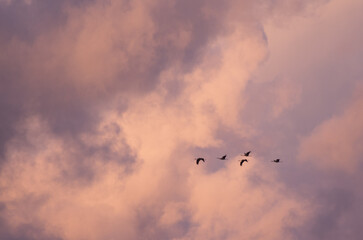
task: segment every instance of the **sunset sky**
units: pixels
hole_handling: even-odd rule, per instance
[[[361,240],[363,236],[363,33],[363,0],[47,0],[0,0],[0,240],[9,240],[251,240]],[[250,150],[252,155],[240,166],[241,154]],[[196,164],[196,157],[204,157],[207,161]],[[224,161],[216,159],[225,154],[228,159]],[[282,163],[272,163],[278,157]]]

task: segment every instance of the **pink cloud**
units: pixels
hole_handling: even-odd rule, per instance
[[[363,137],[363,113],[361,109],[363,108],[363,99],[361,96],[361,90],[359,90],[356,98],[349,103],[348,108],[344,110],[344,112],[325,121],[315,128],[310,135],[302,139],[299,155],[301,159],[324,169],[331,169],[339,171],[346,171],[353,172],[359,170],[360,158],[362,154],[361,148]]]
[[[292,61],[307,49],[289,51],[299,38],[299,31],[282,31],[275,25],[265,34],[264,29],[270,20],[274,22],[288,21],[309,7],[317,7],[303,1],[226,1],[164,1],[94,2],[82,5],[72,1],[62,3],[59,14],[62,20],[58,22],[49,17],[50,28],[40,25],[30,38],[21,37],[15,29],[10,38],[1,38],[0,50],[4,53],[0,58],[2,81],[0,109],[7,118],[0,125],[2,150],[0,176],[0,236],[5,238],[46,239],[287,239],[296,237],[307,228],[310,219],[317,220],[319,226],[328,226],[318,219],[323,208],[319,205],[322,201],[317,195],[318,187],[296,184],[306,169],[298,170],[299,164],[286,158],[281,166],[271,163],[270,158],[300,146],[294,141],[301,132],[285,133],[301,123],[295,119],[294,111],[305,112],[299,104],[307,103],[308,92],[305,84],[295,77],[306,70],[313,75],[315,67],[299,67],[300,60]],[[360,144],[360,109],[362,101],[358,96],[340,115],[324,122],[318,122],[317,127],[302,143],[302,153],[307,147],[317,159],[324,158],[331,147],[338,148],[338,155],[328,155],[339,163],[343,155],[351,155],[353,167],[359,165],[357,152],[349,146]],[[237,152],[247,147],[255,147],[249,162],[239,167]],[[332,137],[330,129],[337,129],[346,142],[340,146]],[[221,151],[228,151],[229,160],[223,162],[214,158]],[[206,158],[206,162],[196,165],[193,159],[201,152]],[[5,9],[18,6],[13,1],[0,6]],[[263,91],[248,91],[257,82]],[[262,93],[267,93],[267,100],[261,100]],[[335,206],[341,206],[341,199],[337,198]],[[316,32],[306,32],[306,36],[312,37]],[[287,58],[280,57],[279,52],[287,53]],[[322,159],[316,165],[326,167]],[[30,6],[41,6],[33,0]],[[343,129],[342,124],[349,124],[348,129]],[[283,131],[277,125],[287,127]],[[302,23],[292,22],[295,27]],[[328,178],[326,185],[333,184]],[[324,12],[326,8],[317,9]]]
[[[262,238],[271,236],[277,238],[286,236],[285,226],[295,226],[302,223],[294,215],[302,217],[307,213],[303,209],[304,203],[288,192],[284,185],[279,183],[275,175],[256,159],[251,160],[246,167],[240,168],[236,158],[231,159],[225,168],[208,175],[202,168],[196,168],[191,156],[183,156],[176,162],[170,160],[177,150],[158,158],[152,155],[139,159],[135,169],[129,175],[124,168],[115,162],[105,162],[97,157],[88,159],[93,175],[91,179],[83,179],[79,176],[74,180],[68,181],[69,173],[74,170],[74,163],[77,159],[77,148],[53,135],[38,118],[31,118],[25,123],[25,138],[14,141],[8,145],[8,163],[2,169],[1,188],[4,190],[0,200],[6,204],[5,214],[11,232],[17,232],[21,226],[30,224],[41,229],[48,235],[66,239],[93,239],[121,237],[135,239],[141,236],[160,236],[165,233],[180,239],[201,238],[220,238],[224,236],[229,239],[258,237]],[[182,223],[186,221],[193,226],[186,230]],[[259,183],[253,184],[251,177],[260,178]],[[32,143],[43,147],[25,146]],[[146,221],[144,227],[140,225],[142,221]]]

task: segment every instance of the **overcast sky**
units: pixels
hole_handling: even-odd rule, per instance
[[[0,0],[0,240],[32,240],[167,239],[184,240],[201,239],[222,240],[341,239],[362,240],[363,205],[362,176],[363,134],[363,0],[225,0],[91,0]],[[247,162],[240,166],[241,154],[252,150]],[[196,157],[204,157],[205,161],[196,166]],[[217,160],[226,153],[227,161]],[[277,158],[281,159],[281,163],[272,163]]]

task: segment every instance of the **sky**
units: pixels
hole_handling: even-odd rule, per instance
[[[339,239],[362,239],[363,205],[362,176],[363,134],[363,27],[363,2],[359,0],[225,0],[106,0],[0,0],[0,240],[29,240],[168,239],[181,240],[204,239],[218,240]],[[241,154],[252,150],[247,162],[240,166]],[[197,157],[205,157],[205,162],[195,163]],[[226,153],[227,161],[217,160]],[[277,158],[281,159],[280,163],[270,162]]]

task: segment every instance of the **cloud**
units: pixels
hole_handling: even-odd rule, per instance
[[[235,158],[230,161],[225,168],[211,174],[205,173],[202,168],[195,168],[190,156],[179,158],[179,163],[168,160],[176,150],[169,154],[156,158],[151,151],[150,156],[140,156],[133,171],[127,172],[123,166],[114,161],[105,162],[102,158],[93,155],[87,161],[92,174],[91,178],[74,172],[79,161],[79,148],[53,135],[39,118],[30,118],[19,130],[22,139],[12,141],[8,146],[8,163],[2,168],[1,186],[2,190],[1,201],[6,205],[3,210],[9,230],[13,235],[24,234],[23,226],[31,226],[36,229],[41,229],[44,236],[54,236],[61,239],[76,239],[125,238],[136,239],[148,236],[152,238],[175,238],[186,239],[203,238],[218,239],[259,238],[270,237],[275,239],[286,236],[285,226],[294,226],[300,223],[296,216],[304,216],[303,204],[294,195],[290,195],[285,187],[257,159],[251,160],[245,168],[240,168]],[[42,236],[36,230],[38,238]]]
[[[339,128],[341,123],[352,123],[345,140],[358,145],[359,134],[353,131],[361,126],[355,117],[361,104],[358,96],[353,105],[342,111],[330,123],[325,114],[313,114],[302,130],[298,127],[301,122],[295,119],[307,110],[302,104],[310,103],[308,87],[316,86],[319,94],[324,81],[303,81],[296,76],[308,69],[305,76],[316,76],[316,68],[303,66],[298,58],[306,49],[290,51],[295,42],[296,31],[279,32],[280,28],[273,24],[291,20],[308,9],[318,7],[302,1],[224,1],[114,1],[102,2],[64,1],[54,4],[32,1],[28,5],[17,0],[1,4],[1,11],[11,10],[12,14],[4,15],[5,23],[15,18],[19,20],[19,26],[3,25],[0,36],[2,55],[0,59],[1,80],[0,111],[4,116],[1,121],[0,214],[0,236],[6,239],[273,239],[325,237],[330,226],[342,229],[338,221],[328,222],[330,216],[346,220],[342,226],[348,226],[358,217],[351,213],[358,208],[355,202],[362,196],[352,188],[347,188],[348,180],[333,189],[331,175],[326,174],[321,184],[310,186],[299,178],[305,174],[312,177],[305,181],[318,179],[323,160],[311,172],[288,159],[300,145],[298,136],[308,136],[301,145],[336,145],[329,138],[329,128]],[[253,146],[253,157],[242,168],[238,164],[238,151]],[[20,18],[21,8],[33,14],[42,7],[52,9],[52,14]],[[281,153],[285,164],[275,165],[266,160]],[[228,152],[229,160],[225,162],[214,160],[222,149]],[[196,166],[193,158],[205,154],[206,162]],[[294,26],[311,26],[310,17],[301,22],[293,22]],[[332,93],[318,99],[329,103]],[[318,158],[327,155],[316,150],[313,154]],[[314,39],[315,29],[310,33],[306,28],[306,35]],[[264,32],[270,20],[275,27]],[[316,194],[328,185],[326,195]],[[343,192],[350,196],[348,200],[339,197]],[[338,154],[347,154],[343,144]],[[34,28],[25,33],[29,23]],[[285,60],[279,52],[289,55]],[[347,87],[344,97],[351,94]],[[309,225],[310,220],[320,228]],[[360,165],[357,158],[352,164]]]
[[[361,96],[361,69],[355,64],[361,61],[362,55],[359,39],[363,36],[362,31],[356,31],[360,17],[358,13],[363,5],[358,1],[343,2],[339,1],[332,1],[319,8],[316,14],[305,17],[292,17],[290,23],[282,26],[266,25],[269,48],[269,58],[257,72],[247,89],[251,92],[251,99],[246,103],[247,108],[243,118],[251,128],[258,129],[255,145],[261,157],[269,158],[273,155],[279,155],[284,161],[284,167],[279,169],[280,175],[287,185],[293,187],[300,197],[307,200],[310,212],[301,226],[290,228],[290,233],[294,235],[294,239],[359,239],[361,231],[355,222],[360,222],[362,210],[358,203],[362,198],[362,192],[358,185],[361,180],[361,162],[358,157],[361,153],[359,146],[362,131],[359,123]],[[275,86],[284,85],[287,81],[291,92],[299,93],[298,97],[286,100],[286,104],[292,103],[273,119],[272,109],[279,105],[279,95],[273,95]],[[257,96],[268,96],[268,101]],[[252,137],[244,142],[253,141]]]
[[[352,172],[360,170],[360,157],[362,153],[361,146],[363,138],[363,117],[362,113],[363,101],[361,91],[358,91],[357,97],[348,106],[343,113],[333,117],[325,121],[314,129],[311,134],[302,140],[300,151],[300,158],[324,169],[331,169],[341,171],[347,171]]]

